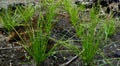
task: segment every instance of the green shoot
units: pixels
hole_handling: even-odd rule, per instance
[[[111,16],[110,18],[105,20],[103,24],[103,28],[105,35],[105,40],[110,36],[113,34],[114,34],[115,30],[115,21]]]
[[[13,15],[10,10],[6,10],[6,11],[1,13],[0,19],[1,23],[5,29],[6,28],[8,31],[12,30],[12,26],[15,27],[15,26],[19,26],[21,22],[20,19],[20,15],[17,14],[15,10],[15,13]]]
[[[45,59],[55,53],[54,52],[53,50],[54,50],[53,48],[55,47],[51,48],[52,50],[50,50],[47,52],[46,53],[49,39],[48,37],[50,37],[50,35],[53,23],[52,21],[54,17],[56,12],[54,11],[57,9],[59,2],[58,3],[54,3],[53,0],[50,4],[49,2],[49,6],[46,13],[46,19],[43,18],[45,18],[43,13],[41,12],[40,11],[39,17],[37,22],[37,26],[35,30],[33,27],[29,27],[31,28],[27,30],[32,32],[33,33],[28,32],[28,33],[30,40],[30,48],[29,46],[27,47],[26,48],[27,52],[28,51],[35,61],[37,65],[37,66],[41,65],[41,63],[45,61]],[[24,45],[27,45],[27,41],[26,44]],[[45,2],[44,4],[46,4]]]

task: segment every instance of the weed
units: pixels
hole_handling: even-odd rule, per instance
[[[19,15],[15,12],[13,15],[10,10],[5,10],[7,11],[2,12],[0,18],[1,23],[3,26],[4,27],[9,31],[12,30],[12,26],[15,27],[15,26],[19,26],[20,24],[20,20],[19,22],[20,18],[20,15]]]
[[[49,2],[49,6],[46,13],[46,17],[43,16],[45,15],[41,12],[40,11],[39,17],[37,23],[36,29],[35,30],[32,26],[27,30],[32,32],[30,33],[29,31],[28,33],[30,40],[30,47],[26,47],[27,51],[28,51],[35,61],[37,65],[38,66],[43,62],[45,61],[45,59],[55,53],[54,52],[53,50],[55,49],[53,49],[54,47],[50,50],[47,52],[46,52],[48,48],[47,49],[49,38],[47,38],[51,36],[50,35],[53,23],[52,21],[54,17],[56,12],[55,12],[57,8],[59,3],[54,3],[52,0],[50,4]],[[46,2],[43,4],[46,5]]]
[[[105,35],[105,40],[107,40],[107,38],[115,33],[115,21],[111,16],[109,19],[105,19],[104,23],[103,24],[103,28]]]
[[[106,32],[107,30],[106,34],[108,37],[108,34],[112,34],[114,31],[114,23],[112,22],[108,25],[109,24],[103,23],[104,21],[105,23],[105,20],[103,20],[103,22],[101,21],[102,19],[99,18],[98,11],[94,9],[96,8],[91,8],[90,12],[91,13],[87,15],[90,15],[90,21],[88,23],[84,22],[78,22],[80,21],[78,20],[83,18],[79,18],[78,14],[79,15],[79,8],[78,8],[71,3],[71,0],[70,1],[66,0],[65,2],[64,0],[65,9],[68,13],[70,15],[71,21],[72,24],[76,31],[76,35],[79,36],[79,37],[82,41],[81,40],[82,44],[82,49],[84,50],[82,54],[80,56],[87,65],[92,65],[92,62],[95,56],[97,51],[99,48],[99,46],[104,37],[104,30],[103,30],[104,28]],[[102,28],[101,22],[102,22],[105,26]],[[83,7],[82,10],[80,10],[81,11],[83,11]],[[112,29],[111,31],[109,30]]]
[[[38,66],[43,62],[44,62],[46,58],[55,53],[52,51],[55,49],[52,49],[56,47],[54,47],[50,50],[47,52],[46,53],[47,49],[48,43],[51,31],[53,23],[52,21],[55,16],[55,13],[57,12],[55,12],[60,3],[61,2],[55,3],[54,0],[51,0],[49,4],[46,2],[48,1],[44,1],[44,5],[45,5],[49,8],[46,11],[46,18],[44,15],[42,11],[43,10],[40,10],[38,20],[36,23],[37,24],[36,28],[34,28],[32,22],[31,23],[31,18],[35,13],[35,8],[31,6],[24,7],[26,8],[24,9],[20,8],[22,7],[17,7],[17,10],[16,8],[15,13],[11,14],[11,12],[9,10],[4,13],[0,13],[2,14],[1,19],[2,23],[5,27],[6,28],[9,30],[12,29],[16,32],[24,45],[22,45],[28,52],[33,58],[34,59],[37,66]],[[26,29],[28,34],[26,35],[28,35],[27,39],[25,39],[22,37],[21,36],[17,31],[15,28],[20,20],[24,20],[23,21],[28,24],[30,23],[29,27],[27,28]],[[20,16],[17,16],[18,15]]]

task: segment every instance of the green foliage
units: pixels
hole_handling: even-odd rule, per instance
[[[58,6],[58,3],[54,3],[52,0],[51,4],[50,2],[46,13],[46,19],[43,18],[45,18],[43,13],[41,11],[39,15],[40,17],[38,19],[37,23],[37,27],[36,28],[38,29],[35,29],[31,27],[29,27],[31,28],[27,30],[31,30],[32,28],[32,33],[28,32],[29,37],[30,39],[30,43],[31,43],[30,47],[26,47],[27,51],[28,51],[35,61],[37,65],[40,65],[43,61],[44,63],[45,59],[53,54],[54,54],[54,47],[50,50],[47,52],[48,47],[47,49],[49,38],[47,38],[51,36],[50,35],[53,23],[52,21],[54,17],[56,12],[55,12]]]
[[[79,8],[78,10],[77,6],[72,4],[72,0],[65,0],[64,3],[64,7],[66,8],[64,8],[70,16],[71,22],[73,25],[74,27],[78,22],[79,14],[78,16],[79,12],[78,14]]]
[[[76,35],[81,39],[82,45],[82,49],[84,50],[82,54],[80,56],[87,65],[92,65],[92,62],[95,56],[97,51],[99,48],[99,46],[102,40],[103,42],[104,38],[104,32],[106,36],[113,34],[115,29],[115,25],[113,20],[111,18],[111,21],[106,22],[106,20],[102,19],[99,18],[99,14],[97,13],[99,13],[95,8],[91,8],[91,9],[88,15],[91,16],[87,19],[90,19],[88,23],[84,22],[82,22],[78,21],[82,19],[83,18],[79,18],[79,11],[82,11],[83,13],[83,9],[82,5],[81,7],[79,6],[78,8],[71,3],[71,0],[70,1],[66,0],[65,2],[64,0],[64,5],[65,9],[68,13],[70,15],[71,21],[72,24],[76,31]],[[106,40],[108,38],[107,36]]]
[[[0,19],[1,23],[3,26],[4,27],[9,31],[12,30],[12,27],[19,26],[21,22],[20,21],[20,14],[19,16],[15,10],[15,13],[12,13],[11,10],[7,10],[5,11],[0,13]]]
[[[35,13],[35,10],[38,9],[34,7],[36,6],[34,6],[30,4],[31,5],[25,6],[23,7],[25,8],[21,7],[17,7],[17,11],[16,9],[17,12],[20,16],[21,20],[23,20],[23,21],[28,23],[28,21],[30,21],[32,17]]]
[[[8,31],[12,30],[14,27],[16,27],[16,26],[27,26],[24,22],[28,22],[28,20],[31,20],[31,17],[33,16],[33,14],[36,13],[34,12],[35,8],[29,5],[29,6],[26,6],[26,7],[25,6],[21,7],[21,6],[17,6],[15,10],[12,10],[12,9],[7,9],[1,12],[0,12],[0,20],[4,28],[5,27]],[[24,7],[24,8],[23,7]]]
[[[13,29],[18,34],[20,38],[23,42],[24,44],[23,46],[29,53],[33,58],[35,61],[37,65],[39,65],[43,62],[50,56],[55,53],[54,48],[55,50],[56,46],[55,44],[47,53],[48,40],[49,42],[52,27],[53,25],[53,20],[55,16],[57,7],[62,4],[63,4],[64,7],[63,7],[69,15],[70,17],[71,23],[74,28],[76,32],[76,36],[78,36],[82,44],[82,48],[80,49],[76,46],[73,44],[67,43],[71,40],[67,40],[65,41],[59,40],[57,41],[51,38],[53,40],[57,43],[67,48],[72,50],[75,54],[79,55],[79,57],[85,62],[83,63],[87,63],[87,65],[92,65],[92,62],[95,56],[97,51],[98,51],[100,43],[108,38],[108,36],[112,35],[115,31],[115,21],[111,16],[109,19],[105,19],[99,18],[98,12],[99,11],[94,8],[91,8],[91,9],[88,15],[89,15],[89,18],[87,19],[91,19],[87,23],[83,20],[82,22],[82,18],[79,17],[82,16],[78,14],[81,12],[83,14],[85,9],[83,5],[77,7],[76,5],[72,4],[72,0],[67,0],[55,2],[54,0],[43,0],[45,1],[41,2],[41,8],[36,8],[32,6],[31,5],[24,8],[18,7],[17,8],[14,12],[14,13],[9,10],[4,11],[6,12],[1,12],[0,15],[0,20],[3,26],[10,31],[11,30]],[[23,38],[22,38],[14,27],[17,26],[21,25],[21,22],[24,22],[28,24],[30,23],[29,27],[27,28],[28,38],[29,42]],[[36,26],[33,27],[31,22],[32,18],[31,17],[35,14],[35,10],[38,9],[39,13],[38,20],[36,23]],[[47,9],[44,9],[45,8]]]
[[[56,3],[52,0],[51,0],[48,5],[47,1],[44,1],[44,6],[45,4],[46,6],[43,7],[46,7],[47,5],[47,9],[48,8],[45,12],[46,12],[46,17],[45,14],[43,12],[42,7],[39,13],[38,21],[36,23],[37,26],[35,27],[31,26],[33,25],[31,21],[32,16],[35,14],[35,10],[37,9],[32,6],[29,6],[31,5],[25,7],[24,9],[20,7],[17,7],[17,8],[13,14],[13,12],[9,10],[4,13],[3,11],[1,14],[0,22],[1,20],[2,22],[2,23],[6,29],[7,28],[9,30],[13,29],[18,35],[19,37],[22,41],[23,44],[24,42],[24,45],[22,45],[29,53],[33,58],[35,61],[37,65],[39,65],[43,62],[44,62],[45,59],[51,55],[54,54],[54,51],[53,51],[55,47],[51,48],[52,49],[47,52],[47,48],[48,50],[47,46],[50,35],[53,23],[53,21],[52,23],[54,17],[55,17],[56,12],[55,12],[57,8],[60,4],[60,2]],[[30,24],[28,28],[25,29],[27,29],[28,37],[30,39],[26,40],[23,38],[21,36],[17,31],[16,29],[15,31],[15,26],[19,26],[17,25],[20,21],[21,23],[21,21],[26,23],[29,24]]]
[[[106,18],[103,24],[103,28],[105,35],[105,39],[107,39],[107,38],[115,33],[115,20],[111,17],[110,16],[107,20]]]
[[[83,24],[85,23],[81,24],[84,26],[79,26],[78,29],[81,29],[82,28],[84,32],[78,33],[79,35],[80,33],[80,37],[83,41],[82,42],[82,46],[84,50],[84,51],[81,56],[84,62],[88,64],[86,65],[91,65],[95,55],[96,55],[96,53],[99,48],[100,41],[103,39],[100,37],[104,37],[101,35],[103,34],[101,28],[98,29],[100,30],[97,30],[98,26],[96,26],[101,24],[99,24],[100,22],[100,18],[99,20],[98,14],[96,14],[94,9],[91,9],[90,12],[90,19],[89,23],[85,24],[87,23]]]

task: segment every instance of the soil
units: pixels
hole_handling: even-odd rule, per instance
[[[14,41],[13,37],[16,38],[14,34],[14,32],[6,32],[6,31],[0,24],[0,66],[35,66],[34,61],[20,44],[16,41]],[[110,36],[106,42],[102,43],[101,44],[102,47],[98,51],[101,53],[97,53],[93,62],[94,62],[95,66],[120,66],[120,26],[119,28],[120,23],[119,21],[115,21],[118,22],[118,27],[117,25],[116,30],[114,34]],[[85,62],[84,64],[83,61],[79,58],[77,58],[75,54],[71,52],[70,52],[65,48],[63,47],[58,49],[63,51],[60,51],[52,56],[48,57],[42,64],[41,66],[85,66]],[[52,37],[58,40],[62,38],[64,38],[61,40],[66,40],[70,38],[71,36],[72,38],[70,39],[75,40],[81,40],[75,36],[74,37],[75,31],[72,27],[72,25],[71,25],[69,16],[65,13],[60,13],[58,18],[59,19],[57,23],[54,26],[52,30],[52,32],[51,37]],[[79,41],[75,42],[70,42],[70,44],[72,44],[76,45],[81,48],[81,42]],[[70,64],[64,65],[64,64],[72,59],[75,58]],[[21,27],[18,28],[21,29]],[[12,35],[12,39],[11,37]]]

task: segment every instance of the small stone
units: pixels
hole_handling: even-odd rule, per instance
[[[120,57],[120,52],[117,52],[113,55],[116,57]]]
[[[120,51],[120,49],[115,49],[118,51]]]

